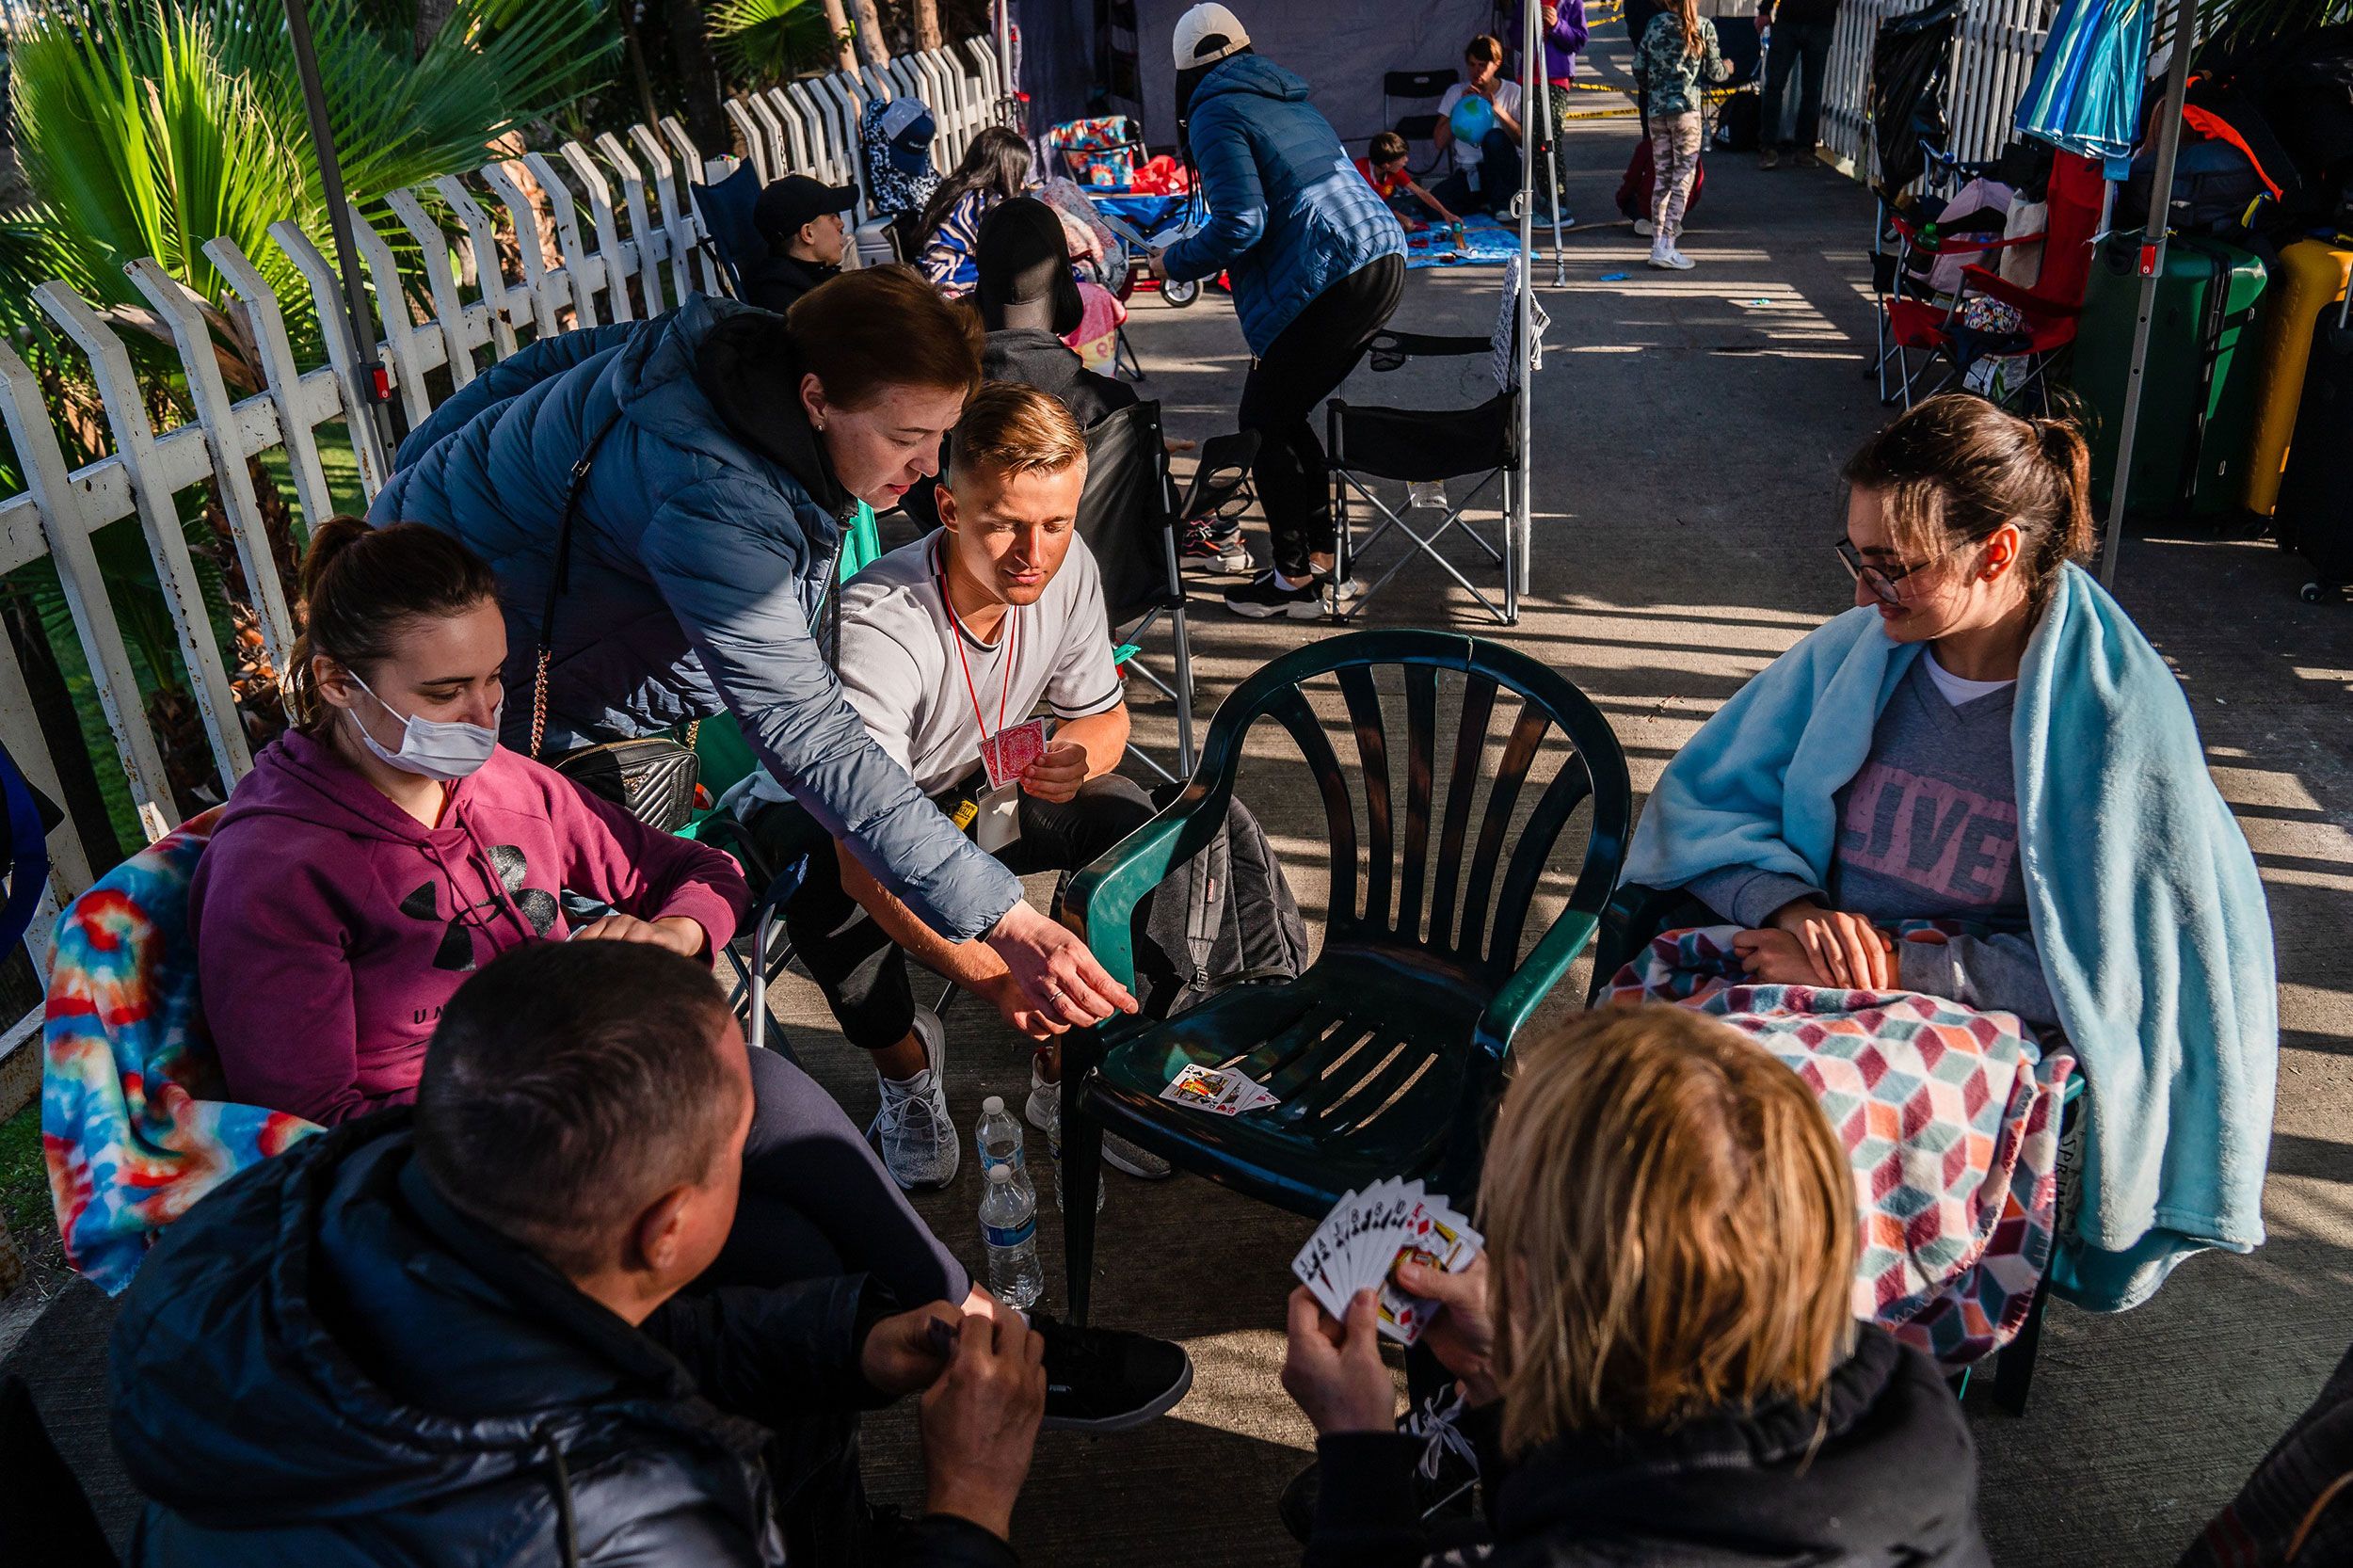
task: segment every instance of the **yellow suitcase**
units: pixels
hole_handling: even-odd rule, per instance
[[[2248,458],[2243,467],[2245,506],[2257,517],[2269,517],[2275,508],[2297,415],[2317,317],[2343,298],[2353,272],[2353,250],[2306,238],[2285,247],[2272,271],[2265,304],[2266,320],[2256,363],[2257,402]]]

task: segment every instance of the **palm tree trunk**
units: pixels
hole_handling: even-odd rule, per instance
[[[666,7],[673,55],[682,85],[687,127],[696,143],[708,156],[733,146],[733,134],[722,107],[720,76],[711,50],[707,20],[699,0],[668,0]]]
[[[940,47],[943,42],[936,0],[912,0],[914,23],[914,43],[917,53],[927,52]]]
[[[417,0],[413,37],[413,57],[421,60],[430,45],[447,24],[456,9],[456,0]]]
[[[868,64],[879,68],[888,67],[890,57],[881,23],[876,0],[853,0],[856,24],[856,31],[860,52]]]
[[[823,0],[828,29],[834,45],[837,70],[855,72],[857,62],[853,42],[853,28],[845,8],[845,0]]]

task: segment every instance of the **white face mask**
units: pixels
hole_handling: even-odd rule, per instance
[[[353,714],[363,746],[379,760],[400,771],[452,783],[476,773],[489,759],[498,744],[497,729],[461,721],[434,721],[400,714],[381,699],[355,672],[349,672],[354,682],[392,716],[402,721],[405,732],[397,753],[383,746]]]

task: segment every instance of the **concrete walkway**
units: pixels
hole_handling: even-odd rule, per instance
[[[2013,1420],[1972,1395],[1987,1528],[2004,1566],[2166,1564],[2307,1400],[2353,1332],[2353,610],[2300,604],[2298,566],[2267,544],[2173,536],[2127,543],[2119,594],[2184,678],[2217,774],[2263,864],[2279,936],[2284,1043],[2265,1247],[2252,1256],[2194,1259],[2148,1307],[2118,1318],[2053,1310],[2031,1410]],[[1620,226],[1571,235],[1567,285],[1543,294],[1553,321],[1536,411],[1537,593],[1517,628],[1482,626],[1433,570],[1401,573],[1369,622],[1458,627],[1507,641],[1556,665],[1604,707],[1626,749],[1639,789],[1737,684],[1848,600],[1849,584],[1827,546],[1839,528],[1837,464],[1883,416],[1864,376],[1872,334],[1864,252],[1872,215],[1865,193],[1824,170],[1762,172],[1720,157],[1684,247],[1702,265],[1679,277],[1643,270],[1644,246]],[[1015,1527],[1031,1564],[1274,1564],[1296,1559],[1273,1510],[1283,1482],[1308,1459],[1309,1433],[1276,1384],[1289,1261],[1307,1225],[1186,1177],[1151,1187],[1113,1175],[1098,1258],[1097,1320],[1183,1338],[1200,1368],[1194,1391],[1172,1418],[1124,1438],[1046,1438]],[[78,1285],[61,1296],[7,1363],[26,1374],[119,1529],[132,1507],[104,1452],[102,1350],[109,1311]],[[1130,329],[1175,434],[1201,438],[1226,429],[1245,360],[1227,304],[1215,295],[1186,312],[1142,301]],[[1202,715],[1249,669],[1328,630],[1316,624],[1243,622],[1196,600]],[[984,1010],[966,1000],[950,1010],[954,1113],[968,1121],[983,1093],[1023,1093],[1027,1053]],[[811,986],[792,981],[777,1005],[805,1060],[859,1118],[872,1113],[872,1076],[830,1029]],[[1312,920],[1321,907],[1321,817],[1254,752],[1244,784],[1293,866]],[[1399,325],[1483,333],[1493,317],[1500,270],[1415,273]],[[1602,218],[1631,144],[1631,122],[1593,122],[1566,137],[1575,206]],[[1357,376],[1347,395],[1387,403],[1463,406],[1483,397],[1484,366]],[[868,1467],[876,1494],[913,1503],[921,1482],[910,1416],[901,1411],[872,1423]],[[969,1163],[953,1188],[920,1202],[933,1224],[976,1259],[978,1183]],[[1139,742],[1166,746],[1166,711],[1139,704]],[[1044,1224],[1052,1305],[1060,1295],[1058,1223]]]

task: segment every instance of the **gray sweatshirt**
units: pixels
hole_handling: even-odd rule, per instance
[[[1879,719],[1865,764],[1834,799],[1840,829],[1827,890],[1779,873],[1736,867],[1708,873],[1688,884],[1691,894],[1743,928],[1760,928],[1783,905],[1804,898],[1885,924],[1905,920],[1949,919],[1988,925],[1993,936],[1898,943],[1898,985],[1977,1008],[2014,1011],[2030,1025],[2048,1030],[2057,1022],[2029,929],[2021,865],[2010,732],[2014,686],[1954,706],[1933,683],[1925,655],[1906,673]]]

